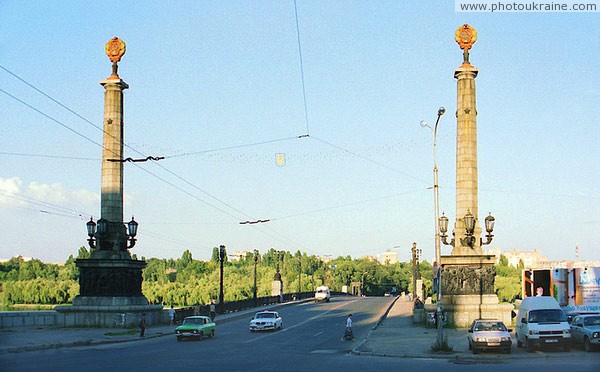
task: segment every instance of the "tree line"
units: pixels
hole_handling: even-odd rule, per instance
[[[285,293],[310,292],[320,285],[327,285],[334,291],[342,291],[343,286],[360,286],[366,295],[382,295],[395,289],[399,293],[412,291],[412,263],[402,262],[384,264],[364,258],[356,259],[341,256],[326,262],[315,256],[298,251],[293,252],[271,250],[258,255],[256,263],[252,252],[235,260],[224,258],[224,302],[253,298],[254,289],[254,271],[256,266],[257,297],[270,296],[273,277],[279,265]],[[191,306],[205,304],[218,299],[220,280],[220,266],[218,250],[215,246],[211,261],[194,260],[189,250],[185,250],[179,259],[150,258],[146,260],[147,265],[143,272],[142,291],[150,303],[179,306]],[[21,257],[15,257],[0,265],[0,306],[7,307],[17,304],[69,304],[79,292],[78,275],[75,259],[71,254],[64,264],[48,264],[36,259],[26,261]],[[521,295],[520,269],[509,266],[506,257],[502,256],[496,268],[496,291],[501,301],[512,302]],[[430,263],[424,261],[419,264],[420,277],[423,281],[425,297],[432,295],[433,270]],[[82,246],[78,252],[77,258],[89,258],[92,253]]]

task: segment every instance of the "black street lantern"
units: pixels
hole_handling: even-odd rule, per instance
[[[439,227],[441,234],[441,235],[445,235],[448,230],[448,219],[443,213],[441,217],[439,219]]]
[[[442,212],[442,216],[439,219],[439,223],[440,237],[444,245],[449,245],[454,246],[454,237],[449,243],[447,240],[448,222],[448,218]]]
[[[485,223],[486,231],[490,234],[493,232],[495,224],[495,218],[491,215],[491,211],[488,216],[485,219]]]
[[[106,234],[107,230],[107,224],[106,219],[102,218],[101,217],[98,221],[97,226],[97,232],[99,236],[103,236]]]
[[[470,236],[474,233],[475,226],[476,220],[475,222],[475,218],[470,211],[469,209],[463,219],[467,235]]]
[[[132,218],[130,222],[129,221],[128,226],[129,236],[134,239],[137,234],[137,229],[139,224],[135,221],[133,215]]]
[[[90,217],[90,222],[89,220],[86,224],[88,236],[91,238],[93,238],[95,233],[96,228],[96,224],[93,220],[93,217]]]
[[[128,242],[127,249],[133,248],[135,245],[136,241],[135,236],[137,235],[138,223],[135,221],[133,215],[132,218],[130,222],[128,222],[128,233],[129,237]]]

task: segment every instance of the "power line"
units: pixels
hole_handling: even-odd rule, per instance
[[[310,138],[314,139],[335,148],[345,152],[349,154],[367,161],[387,169],[401,174],[405,176],[423,183],[428,184],[431,183],[424,180],[413,176],[407,173],[391,167],[387,165],[373,160],[365,156],[356,153],[336,145],[324,140],[317,137],[311,136]]]
[[[304,111],[305,115],[306,131],[307,135],[310,133],[309,128],[309,123],[308,116],[306,95],[305,84],[305,79],[304,74],[302,53],[301,44],[299,23],[297,7],[297,2],[294,0],[294,5],[296,25],[297,36],[297,40],[299,56],[300,67],[302,88],[303,95]]]
[[[249,147],[267,144],[272,143],[285,141],[294,139],[298,139],[308,137],[308,135],[298,135],[300,136],[287,137],[276,139],[259,142],[230,146],[207,150],[203,150],[165,156],[166,159],[203,154],[214,152],[217,152],[245,147]]]
[[[74,157],[42,154],[21,153],[11,152],[4,152],[0,151],[0,155],[17,156],[29,157],[50,158],[64,159],[75,160],[87,160],[100,161],[100,159],[96,158],[95,158]]]

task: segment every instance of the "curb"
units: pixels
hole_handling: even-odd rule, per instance
[[[360,355],[361,352],[357,350],[359,348],[368,340],[374,330],[376,330],[383,321],[387,316],[389,312],[399,298],[399,296],[396,296],[394,300],[388,307],[380,317],[377,323],[372,328],[368,333],[366,337],[355,347],[350,351],[351,354]]]

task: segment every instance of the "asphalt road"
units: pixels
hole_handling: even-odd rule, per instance
[[[248,326],[250,319],[245,318],[229,321],[217,327],[216,337],[199,341],[189,340],[178,342],[175,337],[164,337],[137,342],[65,349],[49,350],[2,356],[0,370],[75,370],[98,371],[174,370],[255,371],[308,370],[311,365],[322,370],[326,367],[321,361],[333,355],[346,356],[355,345],[355,341],[342,341],[347,314],[353,313],[355,335],[358,340],[364,338],[377,322],[391,302],[391,298],[355,298],[334,298],[328,303],[318,303],[308,302],[278,309],[283,319],[284,329],[273,332],[250,332]]]
[[[581,363],[576,359],[563,360],[524,359],[485,364],[451,361],[440,359],[415,359],[361,356],[350,354],[350,350],[368,334],[394,299],[382,297],[364,298],[342,297],[333,299],[328,303],[306,303],[283,307],[278,310],[284,321],[284,330],[261,333],[251,333],[248,328],[250,318],[243,318],[229,321],[218,326],[215,338],[198,341],[177,341],[174,335],[140,341],[73,348],[54,349],[23,353],[0,355],[0,371],[311,371],[384,371],[388,370],[477,371],[530,371],[566,370],[589,371],[596,370],[589,362]],[[348,313],[353,313],[356,341],[341,341]]]

